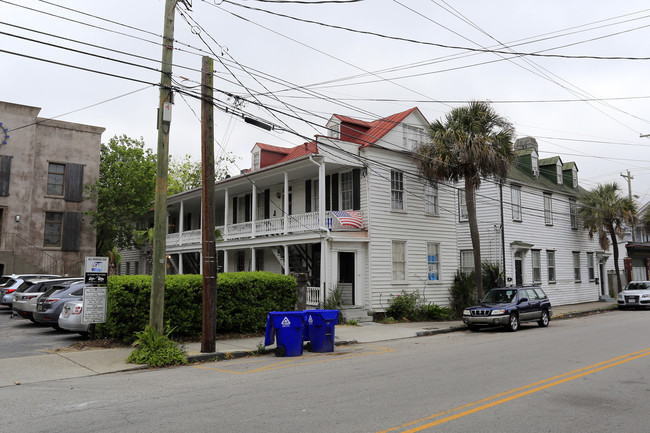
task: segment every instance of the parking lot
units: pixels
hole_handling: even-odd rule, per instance
[[[58,331],[51,327],[38,325],[27,319],[23,319],[19,317],[13,317],[10,309],[6,306],[0,306],[0,358],[11,358],[43,354],[46,350],[61,347],[66,347],[75,343],[84,340],[82,336],[76,333],[71,333],[63,331]]]

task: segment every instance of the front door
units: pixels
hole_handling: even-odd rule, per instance
[[[522,286],[523,284],[522,260],[520,258],[516,258],[515,261],[515,280],[516,286]]]
[[[339,252],[338,256],[339,260],[339,276],[338,280],[339,285],[342,289],[342,303],[345,305],[355,305],[354,285],[355,279],[355,252]]]

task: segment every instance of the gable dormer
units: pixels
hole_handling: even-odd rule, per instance
[[[539,160],[539,165],[540,175],[554,183],[558,185],[563,185],[564,181],[563,164],[559,156],[554,156],[556,157],[547,158]]]
[[[268,145],[263,143],[256,143],[251,152],[251,170],[257,170],[277,163],[284,159],[291,149]]]
[[[573,162],[570,162],[563,164],[563,176],[564,184],[573,188],[576,189],[578,188],[578,170],[577,165]]]
[[[516,163],[519,167],[527,173],[535,177],[539,177],[539,163],[538,146],[534,137],[523,137],[515,141]]]

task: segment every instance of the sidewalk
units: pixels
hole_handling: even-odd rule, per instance
[[[0,359],[0,387],[12,386],[24,384],[141,369],[148,367],[126,363],[126,359],[131,351],[130,347],[81,351],[64,351],[28,357]],[[467,329],[461,321],[449,321],[445,322],[417,322],[386,324],[374,323],[364,323],[358,326],[337,325],[335,329],[335,345],[366,343],[439,334],[458,331]],[[248,356],[254,353],[271,353],[276,346],[263,347],[264,337],[258,337],[216,341],[216,353],[200,353],[201,343],[192,343],[185,345],[189,362],[210,361]],[[616,308],[616,302],[596,302],[553,307],[552,321],[591,314]]]

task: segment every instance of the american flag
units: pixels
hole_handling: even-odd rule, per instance
[[[338,219],[342,226],[347,227],[362,228],[363,222],[361,213],[357,211],[348,211],[350,212],[342,211],[332,211],[332,214]]]

